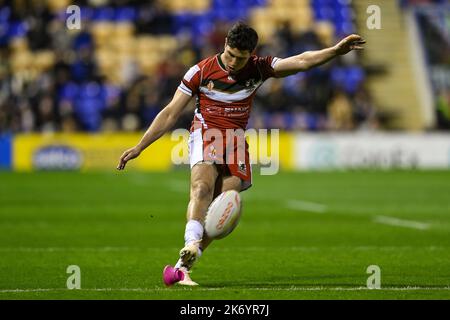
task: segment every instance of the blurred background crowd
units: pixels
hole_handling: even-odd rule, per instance
[[[90,0],[69,2],[64,0],[32,0],[0,1],[0,132],[78,132],[137,131],[145,129],[172,97],[181,79],[188,68],[204,58],[222,51],[227,30],[236,20],[248,21],[258,32],[261,38],[256,54],[284,57],[333,45],[344,36],[359,31],[361,27],[356,20],[354,1],[348,0],[148,0]],[[256,128],[277,128],[289,130],[366,130],[389,129],[392,113],[381,108],[368,83],[368,78],[383,69],[364,64],[361,58],[364,54],[352,53],[318,68],[283,79],[270,79],[258,90],[249,126]],[[425,38],[432,39],[425,44],[433,54],[431,62],[449,68],[449,43],[438,45],[441,36],[433,33],[434,25],[428,26],[429,20],[425,18],[421,22],[429,33]],[[448,83],[440,88],[437,111],[439,120],[436,125],[442,128],[448,126],[450,115]],[[67,22],[75,11],[66,11],[71,4],[80,7],[81,29],[68,29]],[[192,117],[192,110],[188,110],[179,120],[178,127],[188,128]],[[399,8],[426,3],[447,1],[400,1]]]

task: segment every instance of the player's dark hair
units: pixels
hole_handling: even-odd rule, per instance
[[[252,28],[242,22],[236,22],[231,28],[228,32],[227,37],[227,43],[231,48],[235,48],[241,51],[248,50],[251,54],[256,47],[258,40],[258,36],[256,31]]]

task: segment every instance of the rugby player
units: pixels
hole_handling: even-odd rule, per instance
[[[235,144],[225,137],[225,130],[238,129],[245,130],[250,115],[253,99],[258,88],[270,77],[281,78],[319,66],[340,55],[344,55],[353,50],[361,50],[365,41],[359,35],[353,34],[346,37],[334,46],[315,51],[307,51],[297,55],[283,58],[269,56],[259,57],[254,54],[258,39],[257,32],[246,24],[239,22],[232,26],[226,37],[223,52],[207,58],[190,68],[184,76],[170,103],[164,107],[151,124],[137,145],[125,151],[120,158],[117,170],[123,170],[129,161],[139,156],[141,152],[171,129],[192,98],[196,96],[196,108],[190,131],[189,146],[189,156],[191,169],[190,200],[187,209],[187,220],[184,237],[185,245],[180,251],[178,261],[173,267],[169,265],[164,268],[163,277],[165,285],[171,285],[177,282],[183,285],[197,285],[190,277],[189,273],[194,263],[211,242],[204,232],[204,222],[208,207],[217,195],[228,190],[244,191],[252,185],[252,179],[247,142]],[[212,139],[207,137],[216,136],[217,131],[223,133],[224,139]],[[208,134],[208,130],[215,130],[215,135]]]

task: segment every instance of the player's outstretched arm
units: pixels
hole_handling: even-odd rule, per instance
[[[335,45],[335,46],[315,51],[307,51],[301,54],[282,59],[276,63],[274,69],[276,77],[286,77],[302,71],[305,71],[325,63],[337,56],[346,54],[353,50],[362,50],[365,41],[360,35],[353,34],[348,36]]]
[[[125,151],[120,158],[117,168],[119,170],[123,170],[129,160],[131,160],[139,156],[142,151],[162,136],[173,127],[182,111],[190,101],[191,97],[183,93],[179,90],[177,90],[171,102],[162,110],[158,114],[137,145]]]

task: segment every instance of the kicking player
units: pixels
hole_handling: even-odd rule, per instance
[[[171,101],[156,117],[137,145],[125,151],[120,158],[117,170],[123,170],[128,161],[139,156],[142,151],[166,133],[174,126],[179,116],[192,98],[196,96],[196,108],[190,131],[189,146],[189,153],[191,170],[190,199],[187,209],[187,220],[184,237],[185,243],[179,254],[179,259],[175,266],[166,266],[163,272],[163,279],[166,285],[171,285],[177,282],[183,285],[198,285],[190,278],[189,273],[194,263],[211,242],[204,233],[204,221],[207,210],[215,196],[228,190],[244,191],[252,185],[251,170],[248,153],[248,146],[246,142],[236,144],[226,138],[225,130],[236,129],[245,130],[249,118],[254,95],[263,82],[271,77],[282,78],[316,67],[338,56],[343,55],[353,50],[361,50],[365,42],[360,36],[355,34],[348,36],[332,47],[314,51],[309,51],[283,59],[271,56],[259,57],[253,54],[258,40],[257,32],[246,24],[239,22],[232,26],[226,37],[223,52],[207,58],[192,67],[187,71]],[[224,138],[217,138],[217,133],[222,133]]]

